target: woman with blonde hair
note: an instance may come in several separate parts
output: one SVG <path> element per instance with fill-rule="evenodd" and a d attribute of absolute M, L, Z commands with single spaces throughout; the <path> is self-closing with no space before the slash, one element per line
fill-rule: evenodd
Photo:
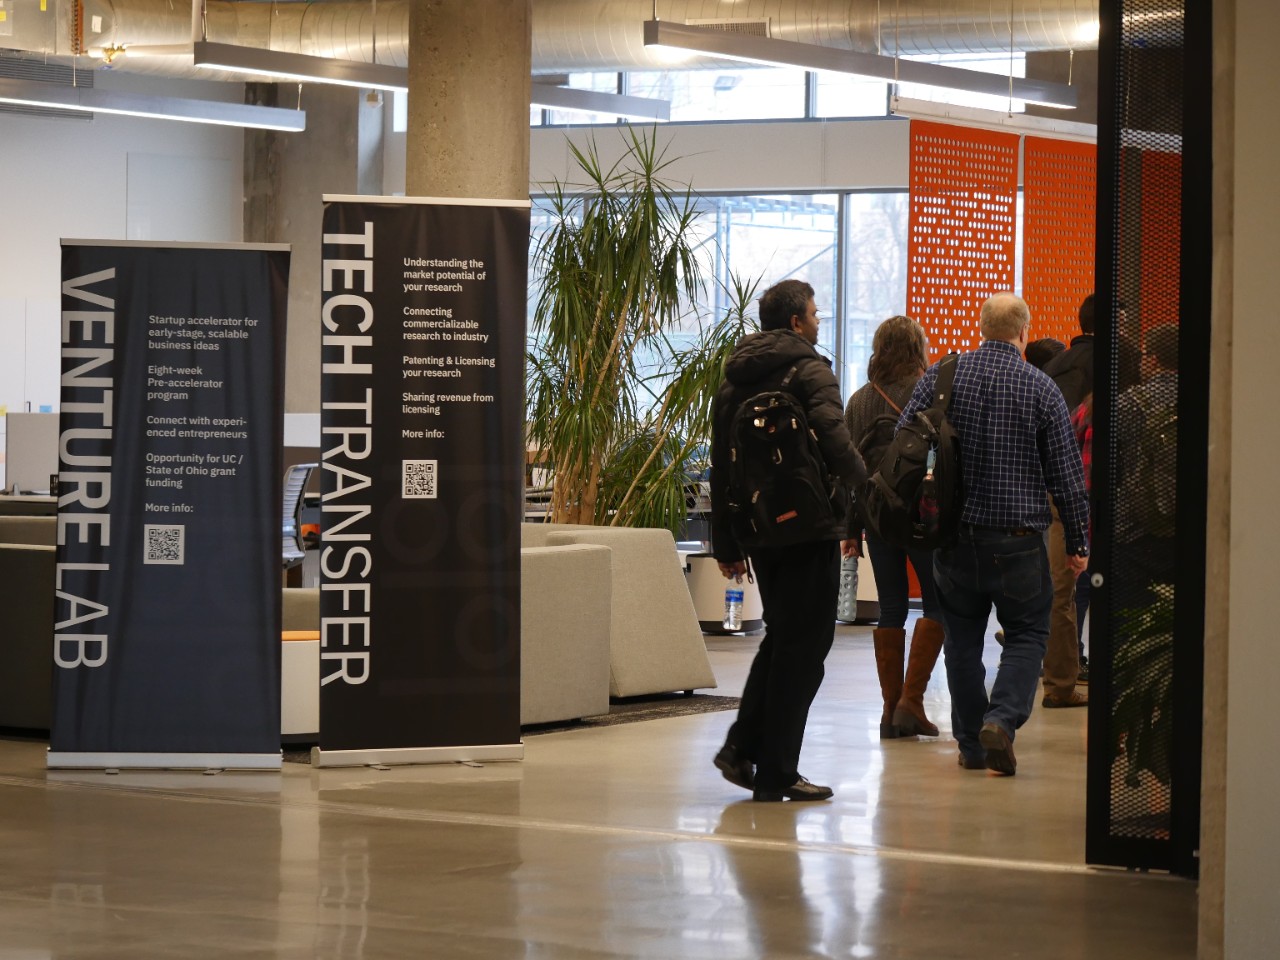
<path fill-rule="evenodd" d="M 906 550 L 883 541 L 874 529 L 866 528 L 866 540 L 880 605 L 880 617 L 873 636 L 877 670 L 883 698 L 880 739 L 919 735 L 937 737 L 940 731 L 924 714 L 923 696 L 944 640 L 944 628 L 933 577 L 933 551 Z M 892 435 L 890 419 L 900 414 L 928 365 L 926 333 L 919 323 L 900 314 L 883 321 L 874 334 L 866 384 L 850 397 L 844 416 L 851 436 L 863 454 L 868 472 L 873 474 L 880 464 L 872 461 L 883 448 L 867 435 L 875 428 L 875 436 Z M 911 562 L 921 586 L 923 615 L 914 626 L 908 657 L 906 649 L 906 625 L 909 590 L 907 563 Z"/>

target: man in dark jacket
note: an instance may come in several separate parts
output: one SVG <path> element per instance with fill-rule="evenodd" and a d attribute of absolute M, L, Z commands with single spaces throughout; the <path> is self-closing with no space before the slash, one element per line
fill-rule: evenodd
<path fill-rule="evenodd" d="M 1074 411 L 1093 390 L 1094 366 L 1095 296 L 1091 294 L 1082 302 L 1078 312 L 1078 317 L 1081 333 L 1073 338 L 1067 350 L 1059 353 L 1042 366 L 1043 371 L 1052 378 L 1062 392 L 1069 411 Z"/>
<path fill-rule="evenodd" d="M 710 483 L 714 556 L 727 579 L 745 576 L 749 553 L 762 600 L 766 632 L 749 672 L 737 718 L 714 762 L 728 781 L 752 791 L 756 801 L 825 800 L 834 793 L 829 787 L 812 784 L 797 772 L 807 713 L 824 675 L 824 660 L 833 642 L 841 554 L 854 555 L 854 541 L 849 539 L 848 486 L 865 479 L 865 469 L 845 426 L 839 388 L 829 362 L 815 351 L 820 326 L 811 285 L 788 279 L 767 290 L 759 302 L 761 332 L 744 336 L 726 365 L 725 379 L 714 400 Z M 779 534 L 746 535 L 731 504 L 730 469 L 733 421 L 743 402 L 761 391 L 787 390 L 801 402 L 829 477 L 814 478 L 819 485 L 831 484 L 832 509 L 816 520 L 795 519 L 808 527 Z"/>

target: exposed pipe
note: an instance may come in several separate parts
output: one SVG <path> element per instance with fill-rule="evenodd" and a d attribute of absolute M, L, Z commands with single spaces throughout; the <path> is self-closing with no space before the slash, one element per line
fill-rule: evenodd
<path fill-rule="evenodd" d="M 1097 44 L 1097 0 L 1014 0 L 1008 5 L 990 0 L 907 0 L 891 5 L 864 0 L 532 0 L 533 67 L 534 73 L 671 68 L 658 53 L 643 48 L 641 23 L 655 14 L 667 21 L 767 21 L 771 37 L 865 52 L 928 54 L 1008 51 L 1011 42 L 1019 51 L 1089 49 Z M 303 2 L 275 3 L 244 0 L 206 0 L 207 40 L 405 67 L 408 62 L 408 0 L 320 3 Z M 190 45 L 192 12 L 185 0 L 83 0 L 84 45 L 91 50 L 126 47 L 114 65 L 120 71 L 210 77 L 173 52 Z M 33 36 L 34 46 L 17 48 L 48 55 L 69 55 L 75 51 L 63 28 L 53 50 L 46 36 Z M 680 68 L 719 65 L 724 61 L 680 61 Z M 880 36 L 899 49 L 877 51 Z"/>

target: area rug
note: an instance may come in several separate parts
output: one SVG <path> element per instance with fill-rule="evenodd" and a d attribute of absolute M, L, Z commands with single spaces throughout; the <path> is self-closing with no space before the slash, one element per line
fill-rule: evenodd
<path fill-rule="evenodd" d="M 521 729 L 521 738 L 570 730 L 587 729 L 650 720 L 676 717 L 738 709 L 740 701 L 739 697 L 696 694 L 689 696 L 682 694 L 660 695 L 618 699 L 611 702 L 608 713 L 573 721 L 526 726 Z M 282 754 L 284 762 L 310 764 L 310 748 L 286 748 Z"/>
<path fill-rule="evenodd" d="M 522 736 L 528 736 L 571 729 L 591 728 L 656 719 L 660 719 L 737 709 L 741 700 L 737 697 L 696 694 L 689 697 L 681 693 L 643 697 L 625 698 L 612 701 L 608 713 L 566 723 L 555 723 L 522 727 Z"/>

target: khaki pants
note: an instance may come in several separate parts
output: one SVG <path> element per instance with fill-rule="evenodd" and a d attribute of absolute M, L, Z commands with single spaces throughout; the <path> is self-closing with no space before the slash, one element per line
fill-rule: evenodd
<path fill-rule="evenodd" d="M 1077 576 L 1067 564 L 1064 530 L 1057 508 L 1053 506 L 1053 518 L 1048 537 L 1048 552 L 1053 591 L 1049 634 L 1044 661 L 1043 685 L 1045 694 L 1060 699 L 1070 698 L 1074 691 L 1079 673 L 1079 653 L 1075 605 L 1075 585 Z"/>

